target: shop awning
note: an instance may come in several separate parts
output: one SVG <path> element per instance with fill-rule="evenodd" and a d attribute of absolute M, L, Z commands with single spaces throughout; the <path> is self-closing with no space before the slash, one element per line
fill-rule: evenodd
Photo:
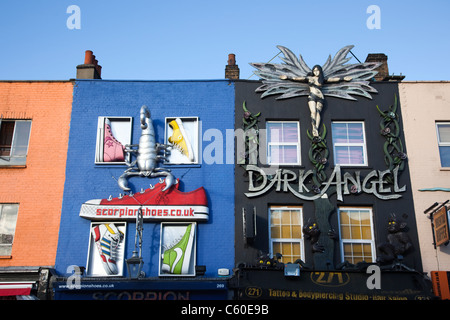
<path fill-rule="evenodd" d="M 0 282 L 0 296 L 8 296 L 25 295 L 29 295 L 33 285 L 36 282 Z"/>

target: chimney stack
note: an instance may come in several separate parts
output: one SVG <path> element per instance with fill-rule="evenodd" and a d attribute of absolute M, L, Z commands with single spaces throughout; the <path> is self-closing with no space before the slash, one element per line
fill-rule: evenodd
<path fill-rule="evenodd" d="M 378 71 L 378 74 L 374 77 L 375 81 L 401 81 L 406 77 L 402 75 L 399 76 L 393 75 L 390 76 L 387 62 L 388 58 L 386 54 L 380 53 L 375 53 L 371 54 L 368 54 L 368 55 L 365 62 L 377 62 L 382 64 L 377 68 L 374 70 Z"/>
<path fill-rule="evenodd" d="M 236 63 L 235 54 L 231 53 L 228 56 L 228 64 L 226 65 L 225 72 L 225 78 L 228 79 L 239 79 L 239 75 L 240 71 L 238 65 L 236 65 Z"/>
<path fill-rule="evenodd" d="M 95 57 L 95 56 L 91 50 L 87 50 L 85 53 L 85 57 L 84 64 L 78 65 L 77 68 L 77 73 L 76 78 L 79 79 L 101 79 L 101 70 L 102 66 L 98 65 L 98 61 Z"/>

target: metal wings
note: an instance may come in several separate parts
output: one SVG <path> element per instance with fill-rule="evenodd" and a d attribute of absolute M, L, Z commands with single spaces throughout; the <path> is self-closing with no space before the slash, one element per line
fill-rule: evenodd
<path fill-rule="evenodd" d="M 378 72 L 373 70 L 378 67 L 381 63 L 369 63 L 345 64 L 350 60 L 347 56 L 353 46 L 351 45 L 343 48 L 337 52 L 332 60 L 330 55 L 322 68 L 325 82 L 322 87 L 323 95 L 352 100 L 357 100 L 351 95 L 357 95 L 372 99 L 370 93 L 375 93 L 378 91 L 369 85 L 370 81 Z M 284 62 L 283 64 L 261 63 L 249 63 L 258 70 L 253 72 L 263 80 L 263 85 L 257 88 L 256 92 L 263 92 L 261 98 L 270 95 L 281 95 L 276 99 L 285 99 L 300 96 L 304 96 L 309 94 L 309 87 L 307 83 L 289 80 L 284 80 L 280 79 L 280 75 L 286 75 L 289 79 L 301 77 L 306 77 L 310 74 L 311 70 L 300 55 L 298 59 L 290 50 L 282 46 L 276 46 L 285 56 L 280 58 Z M 332 78 L 343 80 L 346 77 L 351 77 L 351 81 L 343 81 L 331 82 Z"/>

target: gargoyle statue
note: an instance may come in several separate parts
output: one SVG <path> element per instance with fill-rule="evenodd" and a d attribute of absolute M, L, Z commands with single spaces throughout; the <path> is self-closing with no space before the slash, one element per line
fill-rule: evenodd
<path fill-rule="evenodd" d="M 325 247 L 323 245 L 319 244 L 319 239 L 321 232 L 319 228 L 316 223 L 311 221 L 309 218 L 307 223 L 303 228 L 303 232 L 306 236 L 307 241 L 309 239 L 312 246 L 312 252 L 314 253 L 319 252 L 323 253 L 325 251 Z M 337 239 L 337 236 L 334 230 L 329 230 L 328 235 L 331 239 Z"/>
<path fill-rule="evenodd" d="M 391 263 L 400 256 L 402 256 L 413 246 L 408 235 L 405 231 L 407 224 L 405 221 L 401 221 L 393 212 L 390 218 L 388 221 L 388 225 L 387 229 L 389 233 L 387 237 L 388 242 L 382 244 L 378 246 L 378 250 L 380 253 L 377 258 L 377 262 L 384 264 Z"/>
<path fill-rule="evenodd" d="M 284 266 L 284 264 L 279 261 L 282 257 L 283 256 L 279 253 L 275 254 L 273 258 L 270 257 L 270 254 L 263 254 L 261 251 L 257 259 L 257 265 L 261 268 L 275 268 Z"/>

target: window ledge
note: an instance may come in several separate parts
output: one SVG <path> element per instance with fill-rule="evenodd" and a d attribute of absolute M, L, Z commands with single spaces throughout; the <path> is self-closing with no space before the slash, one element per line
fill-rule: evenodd
<path fill-rule="evenodd" d="M 361 166 L 355 165 L 339 165 L 341 169 L 354 170 L 372 170 L 374 169 L 373 166 L 365 165 L 359 165 Z M 338 165 L 334 165 L 330 166 L 333 171 L 337 166 Z"/>
<path fill-rule="evenodd" d="M 126 166 L 126 163 L 124 162 L 94 162 L 95 165 L 104 166 L 112 166 L 110 167 L 117 166 Z"/>
<path fill-rule="evenodd" d="M 12 256 L 11 255 L 7 255 L 1 256 L 0 254 L 0 259 L 12 259 Z"/>
<path fill-rule="evenodd" d="M 440 171 L 450 171 L 450 167 L 442 167 L 441 166 Z"/>
<path fill-rule="evenodd" d="M 25 165 L 4 165 L 0 164 L 0 168 L 5 168 L 18 169 L 22 169 L 28 167 Z"/>

